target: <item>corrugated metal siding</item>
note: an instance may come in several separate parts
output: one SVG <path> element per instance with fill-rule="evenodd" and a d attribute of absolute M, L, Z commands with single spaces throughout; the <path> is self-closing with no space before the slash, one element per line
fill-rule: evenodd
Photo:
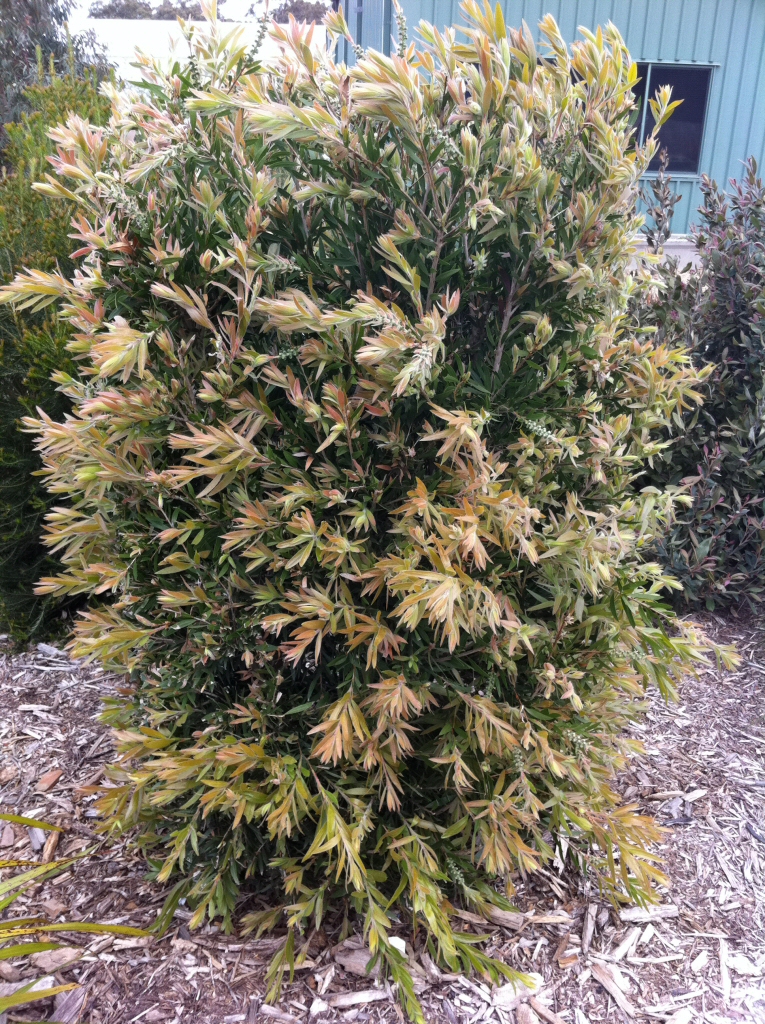
<path fill-rule="evenodd" d="M 671 63 L 691 62 L 718 65 L 713 71 L 701 159 L 701 171 L 721 183 L 740 175 L 743 161 L 751 154 L 765 170 L 765 0 L 501 0 L 507 24 L 518 26 L 523 19 L 534 30 L 544 13 L 553 13 L 567 41 L 575 38 L 579 25 L 593 29 L 610 20 L 618 26 L 635 60 Z M 401 0 L 412 35 L 421 18 L 442 27 L 462 20 L 458 0 Z M 349 7 L 364 2 L 362 45 L 386 50 L 384 6 L 389 0 L 350 0 Z M 697 178 L 677 179 L 675 187 L 684 197 L 676 208 L 673 229 L 681 234 L 687 230 L 701 201 Z M 348 23 L 355 27 L 353 16 Z"/>
<path fill-rule="evenodd" d="M 393 15 L 393 0 L 341 0 L 344 10 L 350 11 L 350 16 L 346 13 L 346 19 L 353 34 L 365 49 L 370 48 L 387 53 L 391 52 L 391 38 L 395 31 L 395 19 Z M 350 49 L 346 57 L 346 47 L 342 46 L 338 56 L 350 64 L 354 59 Z M 360 36 L 357 31 L 359 7 L 361 11 L 362 30 Z M 421 20 L 422 15 L 418 15 L 417 21 Z"/>

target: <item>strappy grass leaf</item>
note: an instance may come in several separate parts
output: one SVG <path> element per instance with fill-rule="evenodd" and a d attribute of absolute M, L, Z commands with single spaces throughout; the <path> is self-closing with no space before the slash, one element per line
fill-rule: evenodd
<path fill-rule="evenodd" d="M 59 943 L 47 941 L 15 942 L 25 936 L 47 935 L 54 932 L 76 932 L 90 934 L 112 934 L 132 936 L 144 936 L 150 934 L 144 930 L 124 925 L 89 922 L 50 922 L 46 917 L 0 918 L 0 961 L 20 959 L 38 953 L 61 948 Z M 78 861 L 89 855 L 91 851 L 84 851 L 71 858 L 40 865 L 12 876 L 0 884 L 0 895 L 9 893 L 0 903 L 0 910 L 6 909 L 21 895 L 39 882 L 69 869 Z M 75 984 L 54 985 L 38 992 L 31 989 L 38 983 L 34 979 L 7 996 L 0 996 L 0 1012 L 25 1006 L 75 988 Z M 26 867 L 27 861 L 7 861 L 5 867 Z M 34 826 L 49 829 L 57 828 L 48 823 L 35 821 Z"/>

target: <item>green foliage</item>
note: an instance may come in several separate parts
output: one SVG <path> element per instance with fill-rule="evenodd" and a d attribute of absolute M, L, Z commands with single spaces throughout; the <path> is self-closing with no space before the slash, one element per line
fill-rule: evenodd
<path fill-rule="evenodd" d="M 73 36 L 68 31 L 67 20 L 74 5 L 72 0 L 0 0 L 0 126 L 6 122 L 18 120 L 25 107 L 24 92 L 37 78 L 41 57 L 59 72 L 66 71 L 74 77 L 81 76 L 86 69 L 96 66 L 104 74 L 108 67 L 105 56 L 91 31 Z M 6 140 L 0 127 L 0 149 L 4 148 Z"/>
<path fill-rule="evenodd" d="M 88 72 L 81 78 L 51 76 L 26 89 L 25 97 L 29 110 L 22 115 L 19 122 L 6 125 L 8 140 L 3 155 L 5 173 L 0 183 L 0 274 L 4 282 L 11 279 L 23 267 L 33 266 L 50 271 L 72 251 L 69 235 L 73 206 L 52 201 L 33 190 L 33 183 L 44 178 L 50 169 L 48 158 L 56 150 L 47 133 L 73 113 L 94 124 L 104 124 L 109 114 L 109 103 L 99 92 L 99 83 L 94 74 Z"/>
<path fill-rule="evenodd" d="M 685 353 L 627 329 L 639 179 L 656 146 L 635 152 L 630 125 L 636 69 L 613 26 L 566 48 L 551 17 L 541 23 L 545 51 L 469 0 L 467 41 L 421 24 L 422 45 L 390 58 L 370 51 L 351 70 L 311 50 L 308 26 L 274 27 L 286 53 L 274 71 L 251 65 L 245 46 L 213 24 L 208 40 L 192 35 L 193 59 L 170 78 L 149 67 L 150 92 L 139 100 L 115 94 L 112 126 L 105 132 L 73 119 L 56 133 L 62 149 L 48 193 L 78 196 L 83 254 L 77 276 L 31 271 L 3 290 L 2 300 L 37 310 L 57 301 L 77 331 L 70 345 L 79 371 L 56 375 L 76 411 L 68 420 L 30 419 L 59 508 L 48 519 L 48 538 L 66 567 L 41 583 L 43 593 L 111 595 L 108 605 L 94 599 L 77 623 L 72 652 L 129 674 L 134 695 L 110 706 L 124 760 L 101 804 L 113 828 L 137 828 L 160 880 L 177 879 L 166 916 L 182 896 L 196 909 L 191 923 L 234 912 L 242 886 L 257 886 L 270 908 L 247 919 L 252 928 L 286 927 L 285 941 L 271 968 L 272 992 L 307 950 L 305 934 L 331 914 L 357 913 L 372 951 L 394 978 L 410 1015 L 421 1020 L 406 963 L 389 938 L 400 913 L 449 969 L 511 974 L 449 923 L 454 900 L 487 914 L 491 904 L 507 907 L 515 871 L 532 871 L 558 856 L 588 871 L 613 901 L 649 899 L 659 872 L 647 846 L 658 834 L 652 822 L 621 803 L 609 781 L 633 745 L 621 735 L 651 683 L 667 694 L 704 654 L 704 643 L 661 600 L 671 580 L 643 557 L 670 514 L 671 500 L 655 488 L 637 493 L 632 483 L 675 410 L 696 399 L 698 381 Z M 332 40 L 348 32 L 341 13 L 326 19 Z M 671 105 L 668 89 L 652 105 L 659 123 Z"/>
<path fill-rule="evenodd" d="M 670 431 L 673 444 L 657 464 L 654 479 L 660 485 L 682 485 L 690 497 L 690 506 L 679 516 L 659 548 L 662 559 L 683 584 L 683 600 L 688 603 L 704 602 L 708 608 L 742 601 L 757 607 L 765 592 L 765 291 L 765 190 L 754 160 L 748 161 L 743 179 L 732 183 L 728 194 L 707 178 L 702 179 L 701 223 L 695 235 L 700 265 L 681 274 L 676 259 L 658 267 L 658 295 L 642 314 L 643 323 L 656 325 L 659 341 L 687 344 L 699 369 L 706 366 L 711 370 L 704 385 L 704 405 L 684 418 L 677 417 Z M 668 185 L 661 179 L 655 184 L 658 212 L 668 229 Z"/>
<path fill-rule="evenodd" d="M 299 21 L 312 22 L 321 22 L 328 11 L 329 4 L 320 0 L 285 0 L 269 12 L 273 20 L 279 22 L 288 22 L 290 15 Z"/>
<path fill-rule="evenodd" d="M 194 1 L 190 2 L 165 0 L 158 6 L 154 6 L 147 0 L 100 0 L 91 6 L 89 13 L 92 18 L 174 20 L 178 17 L 189 20 L 200 20 L 203 16 L 200 4 Z"/>
<path fill-rule="evenodd" d="M 73 365 L 65 346 L 71 331 L 53 316 L 6 310 L 0 316 L 0 384 L 4 398 L 0 409 L 0 632 L 10 632 L 16 639 L 41 638 L 61 629 L 61 616 L 55 602 L 34 597 L 33 588 L 41 574 L 54 571 L 57 563 L 41 542 L 44 515 L 55 502 L 39 478 L 30 475 L 41 467 L 31 439 L 19 431 L 21 417 L 41 407 L 58 419 L 70 409 L 70 401 L 57 391 L 50 374 Z M 105 123 L 110 105 L 98 92 L 97 82 L 89 76 L 83 80 L 54 77 L 47 83 L 42 82 L 27 90 L 27 101 L 32 113 L 23 114 L 21 122 L 7 126 L 8 145 L 4 154 L 11 168 L 0 181 L 0 280 L 7 282 L 24 267 L 35 266 L 47 271 L 72 268 L 68 256 L 73 247 L 69 234 L 74 205 L 52 200 L 34 191 L 33 183 L 43 177 L 48 168 L 47 159 L 54 148 L 46 133 L 74 110 L 93 123 Z"/>

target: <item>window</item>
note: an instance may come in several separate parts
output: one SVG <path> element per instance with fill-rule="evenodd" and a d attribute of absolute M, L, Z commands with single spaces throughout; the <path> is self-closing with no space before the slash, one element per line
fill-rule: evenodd
<path fill-rule="evenodd" d="M 633 91 L 639 102 L 638 117 L 638 136 L 642 144 L 653 127 L 653 118 L 646 102 L 646 95 L 651 98 L 662 85 L 672 86 L 672 100 L 684 100 L 659 131 L 660 148 L 666 148 L 669 156 L 669 173 L 698 174 L 704 126 L 712 68 L 689 65 L 676 65 L 656 63 L 638 63 L 638 80 Z M 659 160 L 658 151 L 648 170 L 658 170 Z"/>

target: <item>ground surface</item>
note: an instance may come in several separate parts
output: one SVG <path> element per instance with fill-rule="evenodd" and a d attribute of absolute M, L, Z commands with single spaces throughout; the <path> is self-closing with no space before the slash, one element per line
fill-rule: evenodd
<path fill-rule="evenodd" d="M 433 1024 L 536 1024 L 595 1024 L 600 1021 L 765 1022 L 765 626 L 751 620 L 705 618 L 706 628 L 716 639 L 737 644 L 744 661 L 735 674 L 711 670 L 685 686 L 679 704 L 667 706 L 656 697 L 639 732 L 646 748 L 620 780 L 620 788 L 668 827 L 661 851 L 670 880 L 657 917 L 616 913 L 565 872 L 551 871 L 520 887 L 516 901 L 525 915 L 490 929 L 464 920 L 464 928 L 491 933 L 488 950 L 521 970 L 540 974 L 541 987 L 532 1000 L 512 1008 L 507 989 L 492 992 L 481 982 L 440 975 L 426 959 L 416 964 L 426 1018 Z M 310 950 L 311 958 L 286 989 L 278 1008 L 263 1007 L 264 972 L 275 943 L 222 936 L 212 927 L 190 934 L 185 924 L 190 914 L 181 909 L 163 940 L 64 935 L 78 960 L 55 976 L 80 985 L 55 1008 L 52 1000 L 8 1019 L 125 1024 L 139 1021 L 217 1024 L 266 1020 L 387 1022 L 399 1024 L 403 1015 L 386 987 L 363 975 L 364 951 L 327 942 Z M 56 858 L 82 850 L 94 842 L 93 796 L 82 789 L 99 782 L 111 749 L 108 735 L 97 721 L 100 695 L 116 685 L 95 670 L 75 664 L 50 649 L 0 660 L 0 811 L 58 822 L 63 828 Z M 164 900 L 165 890 L 146 880 L 146 866 L 121 843 L 99 851 L 12 906 L 13 915 L 45 914 L 50 920 L 106 921 L 148 927 Z M 26 827 L 0 823 L 0 861 L 13 858 L 40 859 L 46 853 Z M 0 981 L 9 986 L 27 975 L 18 962 L 0 960 Z"/>

